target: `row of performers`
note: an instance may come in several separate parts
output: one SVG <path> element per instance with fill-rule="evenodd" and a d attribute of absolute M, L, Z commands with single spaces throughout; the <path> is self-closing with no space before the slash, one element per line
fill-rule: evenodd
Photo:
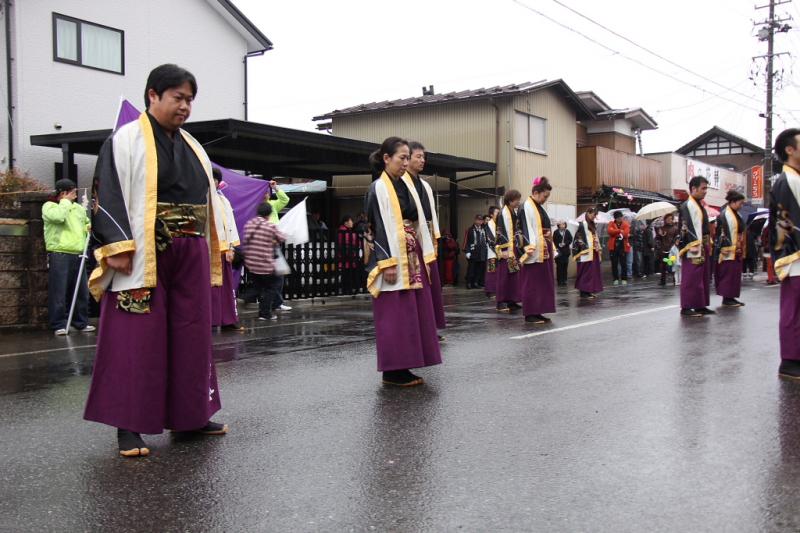
<path fill-rule="evenodd" d="M 409 386 L 419 385 L 425 381 L 410 370 L 441 363 L 440 336 L 437 330 L 446 327 L 434 244 L 440 237 L 433 193 L 429 185 L 418 177 L 425 166 L 425 149 L 421 144 L 390 136 L 370 158 L 375 180 L 366 196 L 365 210 L 373 232 L 374 253 L 369 255 L 367 289 L 373 297 L 373 312 L 376 334 L 378 368 L 386 384 Z M 489 275 L 488 283 L 496 282 L 497 302 L 501 310 L 509 311 L 521 307 L 527 321 L 543 325 L 551 321 L 543 315 L 555 312 L 554 248 L 550 220 L 543 207 L 553 189 L 546 177 L 540 177 L 534 183 L 531 195 L 523 204 L 519 191 L 508 191 L 498 222 L 489 224 L 490 235 L 496 243 L 491 255 L 496 259 L 496 270 Z M 591 298 L 603 289 L 600 271 L 600 249 L 592 212 L 574 237 L 575 259 L 578 263 L 578 287 L 583 295 Z"/>

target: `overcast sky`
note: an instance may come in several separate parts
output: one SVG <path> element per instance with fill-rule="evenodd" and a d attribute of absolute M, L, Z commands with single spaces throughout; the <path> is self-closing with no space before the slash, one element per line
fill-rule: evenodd
<path fill-rule="evenodd" d="M 712 0 L 632 1 L 562 0 L 558 1 L 663 57 L 709 79 L 703 79 L 646 52 L 592 24 L 552 0 L 408 0 L 402 3 L 370 0 L 339 0 L 287 1 L 235 0 L 236 5 L 273 41 L 275 48 L 262 57 L 250 60 L 250 120 L 301 129 L 315 130 L 311 117 L 336 109 L 364 103 L 420 95 L 422 86 L 434 85 L 437 93 L 548 79 L 564 79 L 573 90 L 593 90 L 612 107 L 642 107 L 658 122 L 659 129 L 643 133 L 644 151 L 673 151 L 715 124 L 760 146 L 764 144 L 764 120 L 758 117 L 765 107 L 764 77 L 750 81 L 755 64 L 750 57 L 766 53 L 766 43 L 757 40 L 752 20 L 765 20 L 768 10 L 755 11 L 752 0 Z M 788 125 L 800 125 L 800 91 L 793 78 L 794 57 L 783 56 L 776 61 L 776 69 L 784 71 L 784 87 L 776 92 L 775 134 Z M 776 51 L 800 50 L 800 28 L 776 36 Z M 538 15 L 521 4 L 529 6 L 607 46 L 615 53 Z M 777 13 L 793 17 L 789 24 L 800 23 L 800 9 L 793 3 L 778 7 Z M 672 79 L 622 56 L 629 57 L 677 79 Z"/>

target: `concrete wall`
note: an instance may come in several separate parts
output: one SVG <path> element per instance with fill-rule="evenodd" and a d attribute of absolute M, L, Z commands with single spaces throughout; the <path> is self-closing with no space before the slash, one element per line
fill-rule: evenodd
<path fill-rule="evenodd" d="M 187 68 L 197 77 L 199 88 L 191 120 L 226 118 L 243 118 L 244 80 L 242 60 L 248 46 L 244 37 L 206 2 L 195 0 L 140 0 L 133 2 L 122 0 L 87 1 L 82 0 L 15 1 L 16 20 L 14 36 L 17 53 L 15 60 L 16 134 L 18 145 L 16 165 L 47 184 L 53 184 L 54 164 L 62 159 L 59 151 L 30 145 L 30 135 L 109 128 L 113 125 L 121 95 L 143 110 L 144 85 L 151 68 L 171 61 Z M 124 76 L 53 61 L 52 12 L 124 30 Z M 94 166 L 94 157 L 77 156 L 80 186 L 87 185 Z M 61 124 L 61 130 L 55 129 L 54 124 Z"/>

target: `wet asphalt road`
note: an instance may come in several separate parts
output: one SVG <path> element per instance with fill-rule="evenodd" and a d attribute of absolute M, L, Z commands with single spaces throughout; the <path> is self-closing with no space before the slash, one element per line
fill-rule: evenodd
<path fill-rule="evenodd" d="M 243 333 L 216 333 L 214 340 L 224 410 L 217 418 L 231 424 L 231 434 L 220 438 L 190 438 L 165 434 L 148 438 L 154 454 L 143 460 L 117 458 L 113 429 L 81 420 L 89 382 L 94 336 L 81 334 L 58 340 L 44 334 L 2 335 L 0 350 L 0 531 L 800 531 L 800 385 L 777 379 L 777 288 L 745 282 L 743 310 L 723 309 L 713 318 L 691 319 L 679 317 L 677 291 L 645 282 L 626 288 L 610 288 L 597 302 L 579 302 L 574 290 L 558 292 L 558 312 L 551 326 L 526 325 L 520 316 L 497 315 L 481 292 L 446 289 L 449 328 L 441 366 L 420 370 L 428 384 L 411 390 L 382 387 L 376 371 L 369 302 L 363 299 L 302 303 L 275 323 L 244 321 L 255 328 Z"/>

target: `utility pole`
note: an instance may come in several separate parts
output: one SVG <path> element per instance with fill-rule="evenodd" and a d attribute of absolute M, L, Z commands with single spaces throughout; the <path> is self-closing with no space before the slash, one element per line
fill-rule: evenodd
<path fill-rule="evenodd" d="M 774 68 L 774 57 L 786 54 L 786 52 L 774 54 L 774 39 L 775 33 L 787 33 L 791 27 L 786 23 L 790 18 L 775 19 L 775 6 L 787 4 L 792 0 L 783 0 L 779 1 L 771 0 L 768 5 L 756 6 L 755 10 L 768 9 L 769 13 L 767 20 L 753 24 L 761 27 L 758 33 L 759 40 L 767 42 L 768 50 L 766 55 L 757 56 L 752 59 L 766 58 L 766 109 L 764 114 L 759 115 L 765 119 L 765 138 L 763 183 L 764 205 L 768 203 L 772 172 L 772 144 L 773 122 L 773 98 L 775 73 Z"/>

